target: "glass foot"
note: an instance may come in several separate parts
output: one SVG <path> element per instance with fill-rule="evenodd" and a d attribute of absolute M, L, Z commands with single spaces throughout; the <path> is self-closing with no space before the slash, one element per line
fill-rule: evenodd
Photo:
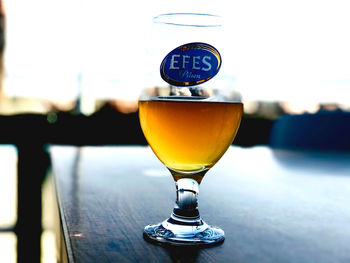
<path fill-rule="evenodd" d="M 155 225 L 149 225 L 145 227 L 143 234 L 144 238 L 149 241 L 159 243 L 182 246 L 194 245 L 195 246 L 202 246 L 218 244 L 224 242 L 224 232 L 222 229 L 208 225 L 200 219 L 200 224 L 192 225 L 186 225 L 174 223 L 172 217 L 160 223 Z"/>

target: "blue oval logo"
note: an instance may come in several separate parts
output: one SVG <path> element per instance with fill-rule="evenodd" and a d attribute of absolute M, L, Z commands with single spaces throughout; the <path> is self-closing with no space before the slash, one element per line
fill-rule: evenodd
<path fill-rule="evenodd" d="M 167 82 L 172 85 L 179 86 L 191 86 L 203 83 L 214 77 L 218 72 L 221 66 L 221 57 L 217 49 L 208 44 L 196 42 L 179 46 L 170 52 L 162 61 L 160 69 L 161 77 Z"/>

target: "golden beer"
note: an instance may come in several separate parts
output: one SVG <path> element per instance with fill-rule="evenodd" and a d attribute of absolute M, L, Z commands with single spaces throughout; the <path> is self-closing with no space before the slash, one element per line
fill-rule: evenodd
<path fill-rule="evenodd" d="M 139 101 L 139 113 L 141 126 L 144 134 L 150 146 L 161 162 L 171 170 L 175 180 L 200 171 L 209 169 L 218 161 L 232 143 L 240 124 L 243 108 L 243 104 L 239 102 L 218 102 L 201 99 L 172 99 L 168 98 L 156 98 L 152 100 Z M 200 182 L 202 179 L 195 179 Z"/>

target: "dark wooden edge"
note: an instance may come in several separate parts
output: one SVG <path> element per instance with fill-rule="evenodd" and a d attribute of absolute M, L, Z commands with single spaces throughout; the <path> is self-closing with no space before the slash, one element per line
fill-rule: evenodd
<path fill-rule="evenodd" d="M 74 257 L 75 259 L 70 239 L 70 237 L 68 228 L 66 224 L 66 214 L 64 209 L 63 202 L 61 199 L 60 194 L 60 186 L 57 178 L 56 178 L 54 169 L 52 170 L 53 182 L 54 180 L 55 193 L 59 212 L 60 226 L 62 232 L 63 240 L 65 242 L 61 242 L 61 245 L 65 245 L 64 250 L 66 251 L 68 260 L 69 263 L 73 263 L 75 262 Z M 79 151 L 79 149 L 76 150 Z"/>

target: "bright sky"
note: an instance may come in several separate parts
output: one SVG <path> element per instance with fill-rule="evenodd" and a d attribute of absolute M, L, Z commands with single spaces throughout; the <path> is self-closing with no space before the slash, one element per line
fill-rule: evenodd
<path fill-rule="evenodd" d="M 144 85 L 142 77 L 145 48 L 150 40 L 149 31 L 152 17 L 161 13 L 176 12 L 199 12 L 219 14 L 225 18 L 226 32 L 222 42 L 225 48 L 225 56 L 223 60 L 226 66 L 226 72 L 234 81 L 233 88 L 238 91 L 248 100 L 276 100 L 313 102 L 337 102 L 349 104 L 350 92 L 350 15 L 350 2 L 346 0 L 286 0 L 182 1 L 152 0 L 148 1 L 82 0 L 7 0 L 5 4 L 7 15 L 7 44 L 5 61 L 7 73 L 5 88 L 8 93 L 26 96 L 62 99 L 76 96 L 80 87 L 84 96 L 101 97 L 136 96 Z"/>

